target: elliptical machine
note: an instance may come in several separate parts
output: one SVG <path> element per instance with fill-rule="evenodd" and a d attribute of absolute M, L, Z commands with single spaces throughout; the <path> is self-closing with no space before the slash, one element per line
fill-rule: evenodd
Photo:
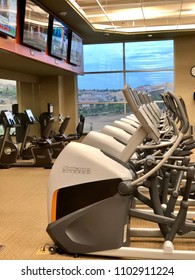
<path fill-rule="evenodd" d="M 114 158 L 103 152 L 99 149 L 82 143 L 74 142 L 70 142 L 64 149 L 55 162 L 52 168 L 49 179 L 48 202 L 48 211 L 49 223 L 47 227 L 47 231 L 49 235 L 54 242 L 53 250 L 61 250 L 66 253 L 75 254 L 89 254 L 115 257 L 138 258 L 140 257 L 145 258 L 151 257 L 155 259 L 195 259 L 195 252 L 189 251 L 175 250 L 172 242 L 177 231 L 184 234 L 195 230 L 195 226 L 192 221 L 186 221 L 186 211 L 185 207 L 188 197 L 184 195 L 177 218 L 171 213 L 167 217 L 162 210 L 159 200 L 157 187 L 154 180 L 155 174 L 168 160 L 181 141 L 188 128 L 188 124 L 178 102 L 178 106 L 183 120 L 183 126 L 180 131 L 175 130 L 177 133 L 172 146 L 166 151 L 161 159 L 154 163 L 152 158 L 147 158 L 147 167 L 139 176 L 128 164 L 128 160 L 135 151 L 137 146 L 149 136 L 153 145 L 159 141 L 160 134 L 155 126 L 146 115 L 142 107 L 138 107 L 127 87 L 123 90 L 128 103 L 139 120 L 141 125 L 132 136 L 121 154 L 120 158 Z M 129 247 L 132 233 L 130 226 L 131 220 L 131 216 L 154 222 L 160 225 L 161 237 L 165 236 L 164 228 L 168 231 L 162 249 L 150 249 Z M 143 199 L 143 203 L 147 203 L 155 210 L 152 215 L 134 208 L 134 199 L 138 194 L 138 187 L 145 184 L 147 178 L 152 184 L 151 197 Z M 188 184 L 186 191 L 187 194 L 190 185 Z M 144 198 L 140 196 L 139 199 Z"/>
<path fill-rule="evenodd" d="M 66 138 L 65 132 L 70 120 L 70 116 L 66 116 L 63 120 L 59 128 L 58 133 L 53 133 L 51 141 L 52 141 L 51 150 L 52 148 L 52 156 L 53 158 L 57 158 L 60 153 L 67 143 Z"/>
<path fill-rule="evenodd" d="M 85 119 L 85 118 L 81 113 L 78 124 L 76 128 L 76 133 L 66 135 L 65 132 L 70 120 L 70 116 L 66 116 L 60 126 L 58 133 L 54 134 L 53 132 L 52 143 L 51 147 L 52 149 L 52 156 L 53 158 L 57 158 L 58 156 L 67 144 L 71 141 L 75 140 L 79 140 L 80 138 L 83 134 Z"/>
<path fill-rule="evenodd" d="M 3 137 L 0 138 L 0 167 L 3 168 L 8 168 L 10 167 L 10 163 L 15 163 L 19 155 L 19 151 L 17 145 L 10 140 L 10 129 L 14 127 L 20 126 L 17 119 L 14 118 L 11 112 L 7 111 L 1 111 L 0 117 L 0 121 L 4 128 L 4 133 Z"/>
<path fill-rule="evenodd" d="M 21 144 L 20 151 L 20 155 L 22 159 L 32 159 L 33 157 L 32 151 L 32 147 L 36 144 L 37 138 L 38 137 L 33 136 L 29 136 L 29 133 L 31 125 L 34 125 L 38 123 L 37 119 L 34 116 L 31 110 L 30 109 L 26 109 L 24 113 L 25 124 L 25 128 L 24 133 L 23 140 Z"/>
<path fill-rule="evenodd" d="M 19 148 L 20 146 L 20 151 L 19 153 L 21 158 L 24 159 L 32 159 L 33 157 L 31 149 L 32 145 L 33 145 L 32 142 L 36 140 L 36 136 L 31 136 L 29 135 L 30 127 L 35 124 L 38 124 L 38 120 L 33 116 L 31 110 L 27 109 L 28 115 L 27 113 L 23 112 L 19 112 L 18 108 L 18 104 L 13 104 L 12 107 L 12 113 L 14 117 L 14 118 L 18 120 L 20 124 L 19 126 L 16 126 L 15 131 L 16 142 L 18 146 Z M 28 114 L 32 114 L 29 117 Z"/>
<path fill-rule="evenodd" d="M 50 148 L 51 142 L 48 137 L 51 132 L 53 120 L 52 118 L 48 123 L 42 137 L 36 139 L 32 142 L 31 153 L 32 151 L 33 161 L 28 162 L 22 161 L 17 161 L 19 155 L 19 151 L 17 146 L 13 142 L 9 141 L 9 137 L 10 129 L 18 125 L 11 112 L 7 111 L 1 111 L 1 119 L 3 123 L 5 130 L 4 135 L 1 140 L 0 153 L 0 162 L 1 168 L 18 167 L 38 167 L 51 168 L 53 163 L 52 162 L 52 153 Z M 26 109 L 25 114 L 28 123 L 32 123 L 35 119 L 31 111 Z M 29 132 L 26 130 L 26 134 Z"/>

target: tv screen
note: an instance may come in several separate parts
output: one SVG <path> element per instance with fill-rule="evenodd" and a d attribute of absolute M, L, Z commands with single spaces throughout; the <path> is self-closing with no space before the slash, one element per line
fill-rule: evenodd
<path fill-rule="evenodd" d="M 0 0 L 0 32 L 6 35 L 8 35 L 12 37 L 16 37 L 16 23 L 17 5 L 17 0 Z"/>
<path fill-rule="evenodd" d="M 51 38 L 50 55 L 51 55 L 59 59 L 66 60 L 67 60 L 68 44 L 69 35 L 69 31 L 68 27 L 57 19 L 53 17 L 52 21 Z"/>
<path fill-rule="evenodd" d="M 46 51 L 48 34 L 49 17 L 49 13 L 48 13 L 34 2 L 30 0 L 26 0 L 26 2 L 24 14 L 24 21 L 23 30 L 22 43 L 28 46 L 41 51 Z"/>
<path fill-rule="evenodd" d="M 70 47 L 69 62 L 74 65 L 79 66 L 81 65 L 83 54 L 83 42 L 81 37 L 79 36 L 74 32 L 72 32 L 71 37 L 70 43 Z"/>

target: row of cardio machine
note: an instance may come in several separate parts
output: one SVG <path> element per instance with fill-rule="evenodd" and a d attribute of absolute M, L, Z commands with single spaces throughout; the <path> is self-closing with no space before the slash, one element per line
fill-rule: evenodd
<path fill-rule="evenodd" d="M 110 257 L 158 259 L 195 259 L 195 252 L 191 250 L 181 250 L 174 247 L 179 237 L 180 242 L 189 238 L 193 243 L 195 236 L 195 224 L 193 220 L 194 213 L 190 208 L 194 206 L 195 192 L 195 164 L 189 159 L 195 144 L 192 136 L 188 134 L 189 128 L 189 123 L 184 104 L 178 97 L 170 92 L 162 94 L 165 109 L 161 110 L 148 94 L 139 94 L 127 84 L 122 91 L 131 110 L 132 114 L 123 119 L 116 121 L 110 126 L 105 126 L 100 132 L 90 131 L 82 142 L 71 142 L 65 147 L 56 160 L 50 172 L 48 192 L 48 225 L 46 230 L 53 242 L 49 247 L 49 251 L 76 255 L 85 254 Z M 135 239 L 151 238 L 159 238 L 159 249 L 131 246 Z M 131 223 L 132 218 L 153 222 L 157 227 L 147 228 L 132 228 Z"/>
<path fill-rule="evenodd" d="M 15 112 L 14 115 L 11 111 L 5 110 L 1 111 L 0 118 L 0 123 L 3 127 L 4 133 L 0 139 L 0 168 L 19 167 L 38 167 L 51 168 L 53 164 L 53 159 L 57 158 L 59 154 L 68 142 L 79 139 L 82 135 L 83 131 L 85 118 L 80 116 L 80 120 L 78 124 L 76 133 L 66 135 L 65 132 L 70 120 L 70 116 L 67 116 L 61 120 L 61 124 L 58 132 L 54 133 L 53 128 L 54 119 L 53 115 L 52 104 L 48 104 L 48 111 L 41 114 L 39 118 L 35 117 L 30 109 L 25 110 L 24 113 Z M 40 123 L 40 137 L 33 136 L 29 136 L 30 126 Z M 16 140 L 14 143 L 11 131 L 14 127 Z"/>

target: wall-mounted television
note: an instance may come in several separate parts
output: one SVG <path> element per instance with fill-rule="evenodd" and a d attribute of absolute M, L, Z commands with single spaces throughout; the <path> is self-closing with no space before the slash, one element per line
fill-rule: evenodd
<path fill-rule="evenodd" d="M 77 66 L 81 66 L 83 57 L 83 41 L 81 37 L 76 34 L 76 33 L 72 31 L 71 34 L 70 38 L 69 51 L 69 63 L 70 63 Z"/>
<path fill-rule="evenodd" d="M 50 20 L 49 45 L 49 53 L 50 55 L 55 57 L 55 58 L 63 60 L 67 60 L 68 52 L 69 33 L 69 29 L 67 25 L 63 23 L 56 18 L 52 16 L 51 15 Z"/>
<path fill-rule="evenodd" d="M 25 4 L 24 11 L 22 30 L 22 44 L 40 51 L 46 51 L 47 45 L 48 33 L 49 17 L 49 13 L 46 11 L 40 6 L 35 2 L 30 0 L 26 0 Z"/>
<path fill-rule="evenodd" d="M 16 36 L 16 25 L 17 7 L 17 0 L 0 0 L 0 30 L 1 34 L 7 35 L 12 37 L 15 38 Z"/>

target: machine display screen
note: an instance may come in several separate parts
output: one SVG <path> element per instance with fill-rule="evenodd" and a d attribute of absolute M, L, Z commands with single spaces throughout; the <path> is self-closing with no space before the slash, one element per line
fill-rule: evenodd
<path fill-rule="evenodd" d="M 26 109 L 28 110 L 25 110 L 25 112 L 29 120 L 29 121 L 34 123 L 36 121 L 34 116 L 31 110 L 30 109 Z"/>
<path fill-rule="evenodd" d="M 10 111 L 4 111 L 5 117 L 6 115 L 7 123 L 11 126 L 12 126 L 16 124 L 16 123 L 12 114 Z"/>

